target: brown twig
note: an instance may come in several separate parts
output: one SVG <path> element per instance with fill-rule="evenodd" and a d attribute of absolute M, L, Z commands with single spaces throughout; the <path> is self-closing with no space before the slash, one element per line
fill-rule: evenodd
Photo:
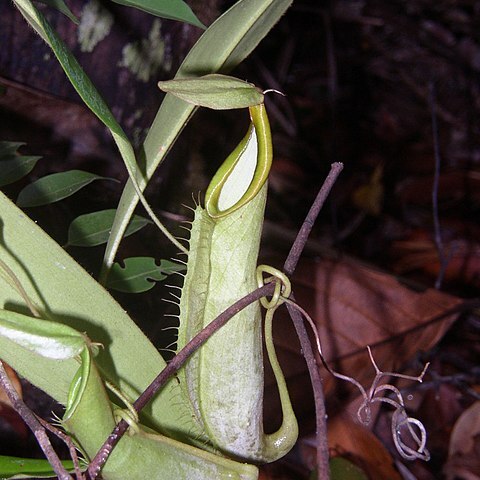
<path fill-rule="evenodd" d="M 11 383 L 9 378 L 4 368 L 2 360 L 0 363 L 0 384 L 6 393 L 14 409 L 21 417 L 31 430 L 35 436 L 40 446 L 59 480 L 72 480 L 72 478 L 62 464 L 59 458 L 54 450 L 46 433 L 45 430 L 35 415 L 24 403 Z"/>
<path fill-rule="evenodd" d="M 263 297 L 274 294 L 275 283 L 269 283 L 252 292 L 234 303 L 194 337 L 169 363 L 160 373 L 140 396 L 133 405 L 137 412 L 141 411 L 166 382 L 179 370 L 193 353 L 197 350 L 217 331 L 223 326 L 237 313 L 247 306 Z M 300 339 L 312 381 L 316 403 L 317 425 L 317 434 L 319 439 L 318 458 L 318 480 L 325 480 L 329 479 L 328 458 L 328 447 L 326 443 L 326 426 L 324 396 L 320 378 L 307 332 L 300 316 L 294 309 L 289 311 Z M 291 275 L 294 271 L 315 221 L 328 195 L 343 167 L 342 163 L 334 163 L 311 208 L 300 230 L 284 265 L 284 272 Z M 116 426 L 104 443 L 91 462 L 87 471 L 87 478 L 95 479 L 106 462 L 111 452 L 128 428 L 128 423 L 122 420 Z"/>
<path fill-rule="evenodd" d="M 321 379 L 309 337 L 300 313 L 288 302 L 286 306 L 297 333 L 309 372 L 314 394 L 316 417 L 317 459 L 317 480 L 326 480 L 330 479 L 329 462 L 325 401 Z M 284 272 L 289 276 L 293 274 L 312 228 L 332 188 L 343 168 L 343 163 L 334 163 L 313 204 L 301 228 L 284 264 Z M 294 294 L 289 297 L 294 301 Z"/>
<path fill-rule="evenodd" d="M 435 282 L 435 288 L 440 289 L 442 284 L 445 272 L 449 259 L 445 257 L 444 247 L 442 238 L 440 222 L 439 218 L 438 199 L 439 184 L 441 163 L 441 159 L 438 132 L 438 125 L 436 111 L 436 104 L 435 100 L 436 94 L 434 82 L 430 82 L 429 87 L 429 101 L 431 113 L 432 133 L 433 138 L 434 156 L 435 161 L 434 176 L 432 190 L 432 203 L 434 231 L 434 238 L 440 265 L 439 273 Z"/>
<path fill-rule="evenodd" d="M 81 471 L 80 466 L 79 459 L 77 454 L 77 450 L 71 437 L 59 429 L 55 427 L 50 423 L 37 416 L 37 419 L 44 428 L 52 433 L 63 441 L 69 449 L 69 453 L 74 465 L 75 473 L 77 480 L 83 480 L 84 477 Z"/>
<path fill-rule="evenodd" d="M 329 458 L 327 436 L 327 428 L 326 419 L 325 400 L 322 383 L 309 337 L 300 313 L 290 304 L 286 304 L 287 309 L 292 320 L 298 337 L 300 341 L 302 352 L 306 361 L 312 385 L 314 395 L 316 419 L 317 457 L 317 480 L 327 480 L 330 478 L 329 469 Z M 294 300 L 294 295 L 289 296 Z"/>
<path fill-rule="evenodd" d="M 343 164 L 338 162 L 332 164 L 331 169 L 320 190 L 302 225 L 298 234 L 291 248 L 284 265 L 283 271 L 289 276 L 291 276 L 295 270 L 306 243 L 309 235 L 317 217 L 325 202 L 325 201 L 338 177 L 343 168 Z"/>

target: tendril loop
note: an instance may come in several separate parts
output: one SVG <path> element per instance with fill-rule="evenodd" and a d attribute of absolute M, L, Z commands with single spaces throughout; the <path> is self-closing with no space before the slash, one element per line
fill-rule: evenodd
<path fill-rule="evenodd" d="M 138 413 L 133 406 L 131 402 L 124 393 L 123 393 L 112 384 L 107 381 L 105 383 L 106 387 L 116 395 L 123 402 L 126 407 L 125 409 L 118 408 L 114 408 L 113 415 L 114 413 L 114 418 L 117 423 L 123 420 L 129 425 L 128 430 L 128 434 L 132 436 L 139 433 L 140 429 L 138 425 L 139 421 Z"/>
<path fill-rule="evenodd" d="M 291 292 L 291 284 L 289 279 L 286 274 L 271 266 L 265 265 L 259 265 L 256 270 L 258 288 L 261 287 L 268 283 L 275 282 L 275 290 L 270 300 L 265 297 L 261 298 L 260 301 L 263 307 L 268 310 L 275 309 L 283 303 L 284 303 L 284 299 L 289 297 Z M 271 275 L 270 277 L 264 278 L 264 273 Z"/>
<path fill-rule="evenodd" d="M 138 415 L 132 415 L 132 411 L 128 409 L 115 408 L 113 414 L 114 412 L 114 418 L 117 423 L 123 420 L 129 425 L 128 430 L 128 435 L 132 436 L 139 433 L 140 429 L 138 425 Z"/>

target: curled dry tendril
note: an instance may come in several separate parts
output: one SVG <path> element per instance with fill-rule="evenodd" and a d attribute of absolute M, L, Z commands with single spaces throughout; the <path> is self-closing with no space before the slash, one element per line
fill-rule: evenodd
<path fill-rule="evenodd" d="M 324 358 L 320 340 L 315 323 L 309 315 L 300 305 L 288 298 L 291 292 L 291 285 L 287 276 L 273 267 L 262 265 L 257 268 L 257 279 L 259 287 L 266 283 L 275 282 L 275 290 L 271 299 L 262 298 L 261 303 L 267 310 L 267 316 L 273 316 L 273 312 L 283 303 L 291 305 L 301 313 L 312 329 L 314 334 L 318 353 L 326 369 L 335 377 L 355 385 L 364 399 L 357 412 L 357 419 L 366 426 L 370 423 L 372 415 L 372 405 L 377 402 L 389 404 L 394 408 L 391 423 L 391 430 L 394 443 L 397 450 L 401 457 L 407 460 L 421 459 L 427 462 L 430 458 L 430 454 L 426 447 L 426 440 L 427 436 L 425 427 L 419 420 L 408 416 L 405 407 L 403 397 L 399 389 L 389 383 L 378 385 L 383 377 L 395 377 L 413 381 L 422 382 L 429 364 L 428 362 L 419 376 L 412 376 L 391 372 L 382 372 L 374 360 L 370 346 L 367 346 L 370 360 L 375 370 L 375 377 L 368 391 L 354 378 L 333 371 Z M 417 448 L 413 448 L 403 440 L 406 434 L 410 437 L 408 443 L 413 443 Z M 393 398 L 379 395 L 383 392 L 389 392 Z M 270 274 L 272 277 L 263 278 L 264 273 Z"/>

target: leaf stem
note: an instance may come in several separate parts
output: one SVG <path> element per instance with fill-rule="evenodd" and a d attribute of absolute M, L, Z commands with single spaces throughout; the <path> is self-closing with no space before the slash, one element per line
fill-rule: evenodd
<path fill-rule="evenodd" d="M 433 183 L 432 188 L 432 211 L 434 230 L 434 239 L 439 261 L 440 268 L 435 283 L 435 288 L 440 290 L 444 277 L 446 268 L 450 259 L 445 256 L 439 216 L 438 199 L 441 162 L 440 145 L 438 131 L 438 125 L 436 111 L 436 91 L 434 82 L 429 82 L 429 101 L 431 113 L 432 137 L 434 152 L 434 158 L 435 162 Z"/>

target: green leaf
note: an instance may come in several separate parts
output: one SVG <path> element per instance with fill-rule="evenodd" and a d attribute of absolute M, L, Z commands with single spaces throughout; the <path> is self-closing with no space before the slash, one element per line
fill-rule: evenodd
<path fill-rule="evenodd" d="M 191 104 L 218 110 L 245 108 L 263 103 L 264 97 L 263 93 L 255 85 L 239 79 L 229 76 L 217 74 L 211 74 L 196 78 L 180 79 L 157 82 L 160 89 L 177 97 Z"/>
<path fill-rule="evenodd" d="M 92 173 L 79 170 L 72 170 L 45 176 L 34 182 L 28 185 L 20 192 L 16 202 L 19 207 L 32 207 L 44 205 L 56 202 L 72 195 L 95 180 L 108 180 L 117 181 L 114 179 L 100 176 Z"/>
<path fill-rule="evenodd" d="M 56 476 L 49 462 L 45 459 L 33 459 L 8 456 L 0 456 L 0 478 L 16 479 L 36 477 L 37 478 L 50 478 Z M 74 467 L 73 462 L 69 460 L 66 460 L 61 462 L 65 468 L 70 471 L 73 471 Z"/>
<path fill-rule="evenodd" d="M 46 42 L 51 48 L 75 89 L 86 104 L 109 129 L 120 153 L 130 177 L 133 186 L 144 207 L 156 225 L 179 250 L 185 250 L 184 246 L 174 237 L 158 219 L 143 195 L 139 182 L 143 182 L 143 177 L 140 173 L 137 165 L 134 151 L 131 143 L 91 81 L 63 41 L 59 37 L 45 18 L 34 6 L 30 0 L 13 0 L 15 4 L 28 22 Z M 114 240 L 119 243 L 120 239 L 118 237 Z M 126 228 L 128 224 L 128 219 L 124 226 Z"/>
<path fill-rule="evenodd" d="M 78 25 L 79 24 L 79 20 L 78 19 L 73 13 L 63 0 L 35 0 L 37 1 L 45 4 L 56 9 L 66 16 L 74 23 Z"/>
<path fill-rule="evenodd" d="M 24 143 L 3 141 L 0 144 L 0 187 L 7 185 L 16 181 L 28 174 L 33 169 L 37 162 L 42 157 L 38 156 L 23 156 L 18 154 L 17 151 Z"/>
<path fill-rule="evenodd" d="M 86 338 L 74 329 L 66 325 L 55 322 L 29 316 L 7 310 L 0 309 L 0 336 L 4 337 L 30 351 L 43 357 L 58 360 L 70 359 L 76 357 L 86 346 Z"/>
<path fill-rule="evenodd" d="M 206 28 L 194 14 L 188 5 L 183 0 L 111 0 L 116 3 L 136 8 L 160 17 L 185 22 L 204 29 Z"/>
<path fill-rule="evenodd" d="M 48 312 L 49 318 L 83 332 L 87 332 L 90 339 L 103 345 L 105 349 L 99 351 L 96 361 L 103 378 L 110 381 L 131 398 L 137 397 L 166 365 L 159 352 L 122 308 L 101 285 L 97 282 L 33 221 L 0 192 L 0 208 L 2 224 L 0 240 L 0 259 L 9 266 L 33 303 L 42 312 Z M 75 359 L 60 361 L 41 357 L 0 336 L 1 359 L 15 367 L 16 371 L 61 403 L 66 405 L 71 381 L 80 366 Z M 172 381 L 151 401 L 149 409 L 143 411 L 142 416 L 150 426 L 179 435 L 178 419 L 188 408 L 185 403 L 178 402 L 177 382 Z M 0 274 L 0 305 L 24 305 L 25 301 L 22 295 Z M 193 422 L 187 417 L 180 427 L 186 432 L 194 428 Z"/>
<path fill-rule="evenodd" d="M 162 260 L 158 266 L 155 259 L 151 257 L 132 257 L 124 260 L 124 268 L 118 263 L 114 263 L 107 280 L 107 288 L 128 293 L 139 293 L 147 291 L 155 286 L 155 282 L 165 279 L 168 274 L 179 271 L 184 270 L 185 266 L 166 260 Z"/>
<path fill-rule="evenodd" d="M 115 208 L 82 215 L 74 219 L 69 226 L 68 235 L 68 240 L 66 246 L 90 247 L 102 244 L 107 242 L 112 227 L 116 212 Z M 131 220 L 124 236 L 128 236 L 138 231 L 148 224 L 153 222 L 139 215 L 134 215 Z"/>
<path fill-rule="evenodd" d="M 176 79 L 215 73 L 221 71 L 225 73 L 232 70 L 250 54 L 278 21 L 294 0 L 240 0 L 219 18 L 208 28 L 190 51 L 176 74 Z M 143 145 L 146 169 L 146 178 L 139 181 L 140 186 L 143 190 L 159 165 L 164 159 L 186 124 L 195 111 L 195 106 L 186 103 L 172 95 L 167 94 L 156 116 Z M 138 202 L 137 194 L 130 179 L 124 189 L 111 235 L 105 251 L 104 264 L 107 269 L 112 265 L 119 243 Z"/>
<path fill-rule="evenodd" d="M 0 161 L 7 160 L 11 159 L 11 158 L 16 156 L 17 154 L 18 149 L 26 143 L 22 142 L 19 142 L 1 141 L 0 144 Z"/>
<path fill-rule="evenodd" d="M 341 457 L 334 457 L 329 461 L 330 468 L 330 472 L 331 480 L 368 480 L 368 476 L 357 466 L 345 458 Z M 312 475 L 311 479 L 317 477 Z"/>

